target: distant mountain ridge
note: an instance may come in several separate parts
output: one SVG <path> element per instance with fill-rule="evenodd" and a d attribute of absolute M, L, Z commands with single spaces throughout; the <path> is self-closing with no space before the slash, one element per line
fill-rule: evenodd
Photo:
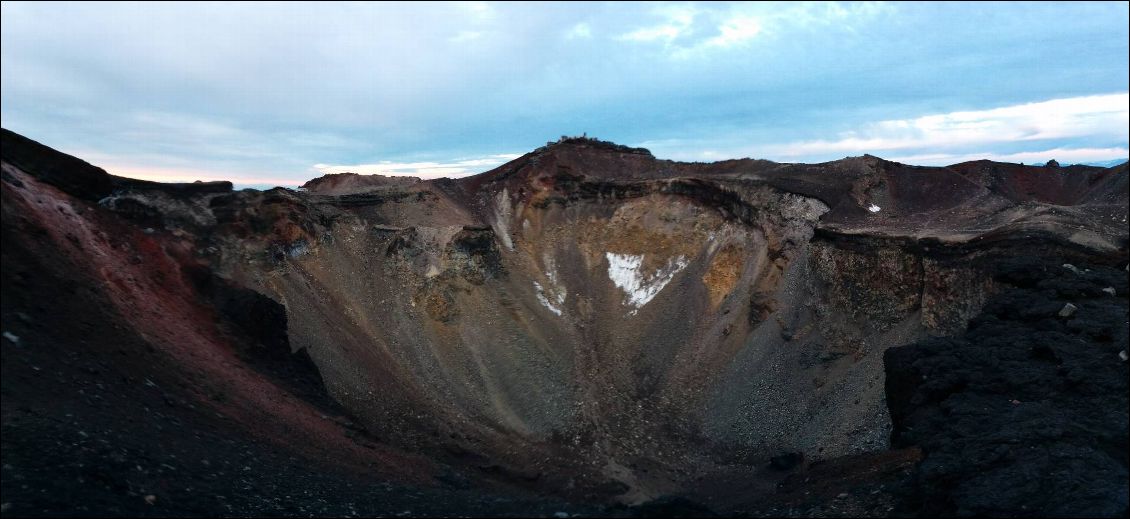
<path fill-rule="evenodd" d="M 1130 161 L 1130 158 L 1121 158 L 1119 159 L 1114 159 L 1103 161 L 1079 162 L 1062 162 L 1061 165 L 1079 165 L 1099 167 L 1115 167 Z M 1047 162 L 1037 162 L 1030 164 L 1034 166 L 1043 166 L 1047 164 Z"/>

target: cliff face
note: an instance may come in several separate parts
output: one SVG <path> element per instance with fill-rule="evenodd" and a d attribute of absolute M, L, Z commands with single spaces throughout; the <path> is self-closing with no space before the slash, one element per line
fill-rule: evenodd
<path fill-rule="evenodd" d="M 233 192 L 227 184 L 162 185 L 122 179 L 5 131 L 3 148 L 4 242 L 33 243 L 41 255 L 69 257 L 74 266 L 43 266 L 84 272 L 81 284 L 114 307 L 118 321 L 196 380 L 189 387 L 224 387 L 223 404 L 199 395 L 194 404 L 206 408 L 229 407 L 251 433 L 317 446 L 345 423 L 371 438 L 354 461 L 382 455 L 420 457 L 419 471 L 470 470 L 473 477 L 550 490 L 574 499 L 638 503 L 684 490 L 703 477 L 760 464 L 781 452 L 801 451 L 811 461 L 886 448 L 891 425 L 884 391 L 883 353 L 890 347 L 962 332 L 1000 286 L 993 266 L 1012 257 L 1036 254 L 1114 264 L 1126 259 L 1126 169 L 1075 168 L 1068 172 L 977 162 L 942 169 L 910 167 L 867 156 L 811 166 L 747 160 L 698 165 L 657 160 L 647 152 L 579 138 L 547 146 L 487 173 L 457 180 L 370 182 L 365 178 L 323 179 L 302 192 L 283 190 Z M 267 347 L 275 366 L 292 364 L 289 351 L 310 360 L 329 397 L 290 384 L 275 368 L 247 369 L 244 352 Z M 400 479 L 401 465 L 386 457 L 368 462 Z M 5 322 L 23 305 L 5 294 Z M 316 420 L 331 407 L 344 418 Z M 275 422 L 289 432 L 280 435 L 262 428 Z"/>

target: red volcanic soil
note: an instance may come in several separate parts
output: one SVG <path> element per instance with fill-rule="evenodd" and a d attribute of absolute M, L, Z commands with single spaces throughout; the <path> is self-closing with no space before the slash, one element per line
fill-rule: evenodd
<path fill-rule="evenodd" d="M 1118 175 L 1114 168 L 1095 175 L 1091 174 L 1092 168 L 1085 166 L 1071 166 L 1063 167 L 1053 164 L 1046 166 L 1035 166 L 1005 163 L 997 163 L 985 160 L 954 164 L 946 168 L 960 174 L 974 183 L 984 185 L 1016 202 L 1035 201 L 1059 205 L 1072 205 L 1080 203 L 1097 185 L 1101 185 L 1109 176 Z"/>
<path fill-rule="evenodd" d="M 461 510 L 470 515 L 518 514 L 540 509 L 571 509 L 551 502 L 531 503 L 520 496 L 488 497 L 466 488 L 463 478 L 419 455 L 400 453 L 365 433 L 325 393 L 320 376 L 303 353 L 281 363 L 258 351 L 238 327 L 205 303 L 185 269 L 195 264 L 191 241 L 163 231 L 146 231 L 7 167 L 3 184 L 2 315 L 2 361 L 3 498 L 4 516 L 111 515 L 344 515 L 381 510 L 431 516 Z"/>

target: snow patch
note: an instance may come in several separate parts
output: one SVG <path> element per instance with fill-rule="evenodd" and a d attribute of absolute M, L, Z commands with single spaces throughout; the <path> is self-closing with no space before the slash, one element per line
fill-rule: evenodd
<path fill-rule="evenodd" d="M 546 292 L 542 285 L 535 280 L 533 283 L 537 292 L 537 299 L 547 308 L 556 315 L 561 316 L 563 312 L 560 306 L 565 302 L 566 294 L 562 291 L 555 295 L 553 297 L 556 303 L 550 301 L 549 297 L 546 296 Z"/>
<path fill-rule="evenodd" d="M 627 295 L 626 304 L 635 308 L 630 313 L 635 314 L 638 309 L 652 300 L 671 280 L 674 275 L 690 264 L 684 256 L 669 259 L 666 265 L 649 276 L 642 271 L 644 255 L 619 254 L 607 252 L 606 257 L 609 264 L 608 273 L 610 280 Z"/>
<path fill-rule="evenodd" d="M 536 281 L 533 282 L 537 292 L 538 300 L 546 307 L 560 317 L 563 312 L 563 308 L 567 295 L 567 289 L 560 285 L 557 274 L 555 262 L 551 255 L 547 253 L 542 258 L 546 268 L 545 276 L 548 281 L 548 286 L 544 286 Z"/>

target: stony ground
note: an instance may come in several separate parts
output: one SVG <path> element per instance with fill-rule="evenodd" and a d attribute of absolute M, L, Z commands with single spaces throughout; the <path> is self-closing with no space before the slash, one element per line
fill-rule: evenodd
<path fill-rule="evenodd" d="M 1128 431 L 1127 274 L 1124 268 L 1094 265 L 1073 265 L 1040 257 L 1000 263 L 997 278 L 1007 287 L 993 297 L 964 334 L 891 349 L 886 356 L 888 398 L 895 427 L 893 440 L 896 445 L 920 445 L 925 455 L 899 512 L 928 516 L 1126 516 L 1128 501 L 1127 443 Z"/>

